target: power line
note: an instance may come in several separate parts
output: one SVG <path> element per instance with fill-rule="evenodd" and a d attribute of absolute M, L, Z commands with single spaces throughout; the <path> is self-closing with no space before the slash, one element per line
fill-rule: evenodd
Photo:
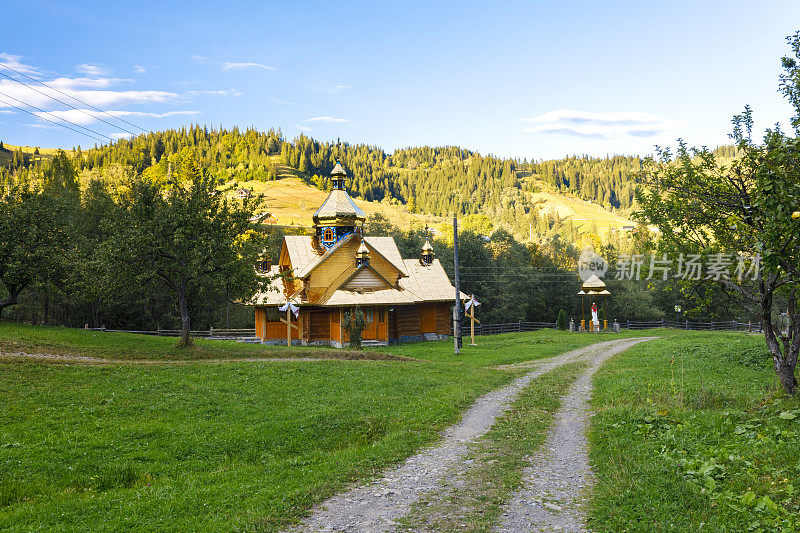
<path fill-rule="evenodd" d="M 101 137 L 104 137 L 112 141 L 114 140 L 108 136 L 76 123 L 58 116 L 50 112 L 44 110 L 36 106 L 27 103 L 12 96 L 6 94 L 0 91 L 0 95 L 1 95 L 16 101 L 20 103 L 25 106 L 30 107 L 48 115 L 52 116 L 59 120 L 63 121 L 90 132 Z M 30 113 L 38 117 L 41 116 L 34 113 Z"/>
<path fill-rule="evenodd" d="M 30 76 L 10 67 L 5 64 L 0 64 L 0 67 L 2 67 L 12 71 L 24 77 L 42 85 L 67 97 L 106 115 L 145 132 L 146 133 L 151 133 L 153 132 L 139 126 L 119 117 L 115 117 L 107 112 L 80 99 L 62 91 Z"/>
<path fill-rule="evenodd" d="M 20 81 L 15 79 L 7 74 L 0 71 L 0 75 L 1 75 L 19 84 L 44 96 L 62 104 L 74 110 L 81 112 L 114 128 L 121 129 L 127 133 L 135 136 L 135 133 L 125 128 L 107 121 L 95 115 L 94 115 L 83 109 L 76 108 L 76 107 L 35 88 Z"/>
<path fill-rule="evenodd" d="M 14 105 L 1 99 L 0 98 L 0 102 L 8 106 L 24 112 L 41 119 L 59 126 L 63 127 L 80 134 L 84 135 L 100 142 L 105 142 L 104 140 L 89 134 L 60 123 L 50 120 L 44 117 L 39 116 L 32 112 L 20 107 Z"/>

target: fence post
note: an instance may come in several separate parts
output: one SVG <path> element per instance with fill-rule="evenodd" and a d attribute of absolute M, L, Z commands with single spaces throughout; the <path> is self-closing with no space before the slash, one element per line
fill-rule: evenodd
<path fill-rule="evenodd" d="M 713 331 L 714 331 L 714 324 L 713 319 L 710 323 L 710 330 Z"/>
<path fill-rule="evenodd" d="M 518 332 L 522 332 L 522 322 L 521 319 L 518 323 Z"/>

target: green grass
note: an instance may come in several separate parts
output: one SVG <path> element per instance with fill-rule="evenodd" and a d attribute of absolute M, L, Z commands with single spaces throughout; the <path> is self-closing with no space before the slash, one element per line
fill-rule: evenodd
<path fill-rule="evenodd" d="M 552 424 L 556 410 L 561 406 L 561 399 L 586 366 L 586 362 L 575 362 L 557 368 L 533 381 L 485 436 L 477 442 L 469 457 L 472 462 L 469 466 L 459 465 L 454 482 L 442 491 L 425 497 L 415 504 L 403 524 L 406 530 L 443 531 L 490 531 L 495 525 L 510 495 L 522 486 L 523 469 L 529 465 L 530 458 L 543 443 Z"/>
<path fill-rule="evenodd" d="M 299 519 L 313 505 L 353 482 L 370 478 L 435 440 L 480 395 L 504 384 L 523 371 L 495 369 L 494 365 L 546 357 L 608 338 L 555 332 L 481 338 L 479 347 L 466 347 L 461 357 L 452 356 L 452 344 L 444 342 L 393 347 L 380 354 L 418 357 L 424 361 L 233 362 L 224 364 L 74 365 L 0 361 L 0 529 L 18 531 L 38 529 L 114 531 L 119 530 L 274 530 Z M 4 324 L 0 326 L 0 351 L 26 351 L 125 359 L 187 359 L 274 356 L 277 348 L 201 340 L 194 351 L 174 350 L 175 339 Z M 291 348 L 285 355 L 322 354 L 324 350 Z"/>
<path fill-rule="evenodd" d="M 609 361 L 596 375 L 593 407 L 599 411 L 593 419 L 590 432 L 591 458 L 597 479 L 589 525 L 596 531 L 794 531 L 800 528 L 800 504 L 798 478 L 800 471 L 800 401 L 782 396 L 762 337 L 739 334 L 682 332 L 636 346 Z"/>
<path fill-rule="evenodd" d="M 349 358 L 374 358 L 382 356 L 373 352 L 365 351 L 357 352 L 318 347 L 291 347 L 241 343 L 221 340 L 195 339 L 194 346 L 187 348 L 176 348 L 177 338 L 135 334 L 91 331 L 71 328 L 26 325 L 4 322 L 0 322 L 0 352 L 10 352 L 43 353 L 59 355 L 75 355 L 117 360 L 177 360 L 216 359 L 292 357 Z"/>

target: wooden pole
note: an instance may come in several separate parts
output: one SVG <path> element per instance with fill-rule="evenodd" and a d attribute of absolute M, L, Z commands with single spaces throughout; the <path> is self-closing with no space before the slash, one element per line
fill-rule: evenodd
<path fill-rule="evenodd" d="M 287 328 L 287 346 L 291 348 L 291 305 L 287 302 L 286 318 Z"/>
<path fill-rule="evenodd" d="M 460 285 L 459 272 L 458 249 L 458 235 L 457 216 L 453 216 L 454 238 L 454 265 L 455 297 L 455 303 L 453 312 L 454 330 L 454 351 L 455 355 L 460 355 L 461 341 L 460 301 Z"/>
<path fill-rule="evenodd" d="M 474 301 L 470 308 L 471 330 L 471 345 L 475 345 L 475 319 L 474 312 L 475 308 Z"/>

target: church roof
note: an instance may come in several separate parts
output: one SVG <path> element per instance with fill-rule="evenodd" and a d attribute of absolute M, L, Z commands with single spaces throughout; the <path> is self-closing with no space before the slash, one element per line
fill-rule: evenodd
<path fill-rule="evenodd" d="M 312 236 L 285 236 L 284 242 L 296 277 L 304 278 L 310 274 L 316 267 L 320 265 L 340 247 L 355 236 L 351 234 L 338 242 L 322 254 L 315 250 L 312 243 Z M 371 252 L 377 253 L 398 269 L 403 276 L 407 275 L 404 262 L 392 237 L 365 237 L 363 240 Z"/>
<path fill-rule="evenodd" d="M 343 220 L 362 221 L 366 220 L 366 215 L 363 210 L 358 207 L 346 191 L 342 189 L 333 189 L 321 206 L 313 215 L 313 220 L 315 224 Z"/>
<path fill-rule="evenodd" d="M 401 288 L 415 294 L 417 302 L 428 301 L 440 301 L 455 300 L 455 290 L 450 281 L 439 260 L 435 258 L 429 266 L 422 265 L 417 259 L 404 260 L 409 277 L 399 279 L 398 283 Z M 461 296 L 462 300 L 470 297 L 462 292 Z"/>
<path fill-rule="evenodd" d="M 375 290 L 357 291 L 343 289 L 344 283 L 337 288 L 331 287 L 315 305 L 324 306 L 383 305 L 395 305 L 454 300 L 455 291 L 447 275 L 438 259 L 428 266 L 422 266 L 416 258 L 411 260 L 403 260 L 408 276 L 398 280 L 398 287 Z M 252 300 L 255 305 L 279 305 L 285 301 L 280 280 L 276 281 Z M 342 277 L 346 278 L 358 268 L 354 268 L 344 273 Z M 461 296 L 462 300 L 470 297 L 462 291 Z M 301 305 L 309 302 L 299 301 Z M 379 239 L 391 239 L 390 236 Z M 277 267 L 272 268 L 277 274 Z"/>

